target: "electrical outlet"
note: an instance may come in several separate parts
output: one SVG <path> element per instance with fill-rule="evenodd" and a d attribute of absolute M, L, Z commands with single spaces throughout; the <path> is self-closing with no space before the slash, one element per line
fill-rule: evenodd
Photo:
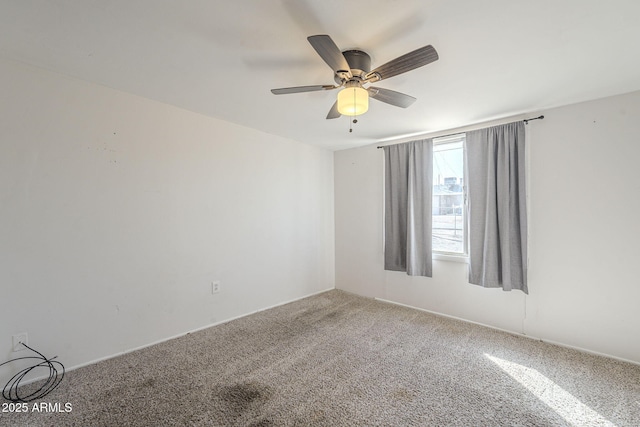
<path fill-rule="evenodd" d="M 28 345 L 28 336 L 26 332 L 25 333 L 21 333 L 14 335 L 13 334 L 12 341 L 13 345 L 12 350 L 14 352 L 22 351 L 27 349 L 21 344 L 23 343 L 27 345 Z"/>
<path fill-rule="evenodd" d="M 221 284 L 221 282 L 219 281 L 212 281 L 211 284 L 211 293 L 214 294 L 220 292 Z"/>

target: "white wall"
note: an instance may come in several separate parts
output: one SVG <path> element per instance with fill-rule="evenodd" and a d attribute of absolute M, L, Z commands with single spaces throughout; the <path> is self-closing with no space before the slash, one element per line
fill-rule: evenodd
<path fill-rule="evenodd" d="M 529 296 L 518 291 L 506 292 L 467 284 L 467 264 L 435 260 L 433 278 L 414 278 L 402 273 L 384 271 L 382 249 L 383 173 L 382 152 L 373 146 L 335 152 L 336 242 L 336 287 L 359 294 L 386 299 L 555 342 L 640 363 L 640 284 L 637 265 L 640 259 L 640 166 L 640 91 L 629 94 L 544 111 L 545 119 L 529 123 L 530 249 Z"/>
<path fill-rule="evenodd" d="M 71 367 L 334 287 L 333 153 L 134 96 L 20 64 L 0 61 L 0 243 L 0 357 L 3 361 L 26 353 L 11 353 L 12 334 L 28 332 L 30 345 Z M 212 296 L 210 281 L 222 280 L 222 292 Z"/>

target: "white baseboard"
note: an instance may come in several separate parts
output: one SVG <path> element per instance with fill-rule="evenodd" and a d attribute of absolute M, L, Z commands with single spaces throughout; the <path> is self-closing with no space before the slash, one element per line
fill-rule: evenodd
<path fill-rule="evenodd" d="M 397 302 L 376 297 L 374 300 L 400 306 L 428 313 L 439 316 L 453 319 L 469 323 L 518 336 L 562 347 L 567 348 L 586 353 L 608 358 L 640 366 L 640 362 L 627 359 L 608 354 L 595 351 L 555 341 L 524 334 L 520 332 L 508 330 L 466 319 L 434 311 L 413 306 Z"/>
<path fill-rule="evenodd" d="M 274 308 L 297 301 L 335 289 L 336 288 L 329 288 L 324 290 L 319 291 L 303 296 L 289 300 L 263 308 L 210 324 L 165 338 L 120 352 L 96 359 L 67 368 L 65 366 L 65 372 L 70 372 L 77 369 L 98 363 L 107 360 L 137 351 L 178 338 L 193 333 L 223 324 L 257 313 Z M 20 386 L 26 385 L 47 378 L 46 376 L 30 379 L 20 383 Z"/>

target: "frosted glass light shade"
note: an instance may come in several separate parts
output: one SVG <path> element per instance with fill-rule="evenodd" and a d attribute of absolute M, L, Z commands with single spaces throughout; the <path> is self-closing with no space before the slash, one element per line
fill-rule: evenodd
<path fill-rule="evenodd" d="M 337 98 L 337 106 L 338 112 L 342 115 L 351 116 L 363 114 L 368 111 L 369 97 L 368 92 L 364 89 L 360 87 L 348 87 L 339 91 Z"/>

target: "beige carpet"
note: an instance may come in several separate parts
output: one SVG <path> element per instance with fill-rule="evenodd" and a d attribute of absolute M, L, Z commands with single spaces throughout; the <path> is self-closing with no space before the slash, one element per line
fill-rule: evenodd
<path fill-rule="evenodd" d="M 331 291 L 68 373 L 60 387 L 44 399 L 44 403 L 71 403 L 71 412 L 0 413 L 0 425 L 5 426 L 379 426 L 640 426 L 640 367 L 563 348 L 473 325 L 337 291 Z"/>

